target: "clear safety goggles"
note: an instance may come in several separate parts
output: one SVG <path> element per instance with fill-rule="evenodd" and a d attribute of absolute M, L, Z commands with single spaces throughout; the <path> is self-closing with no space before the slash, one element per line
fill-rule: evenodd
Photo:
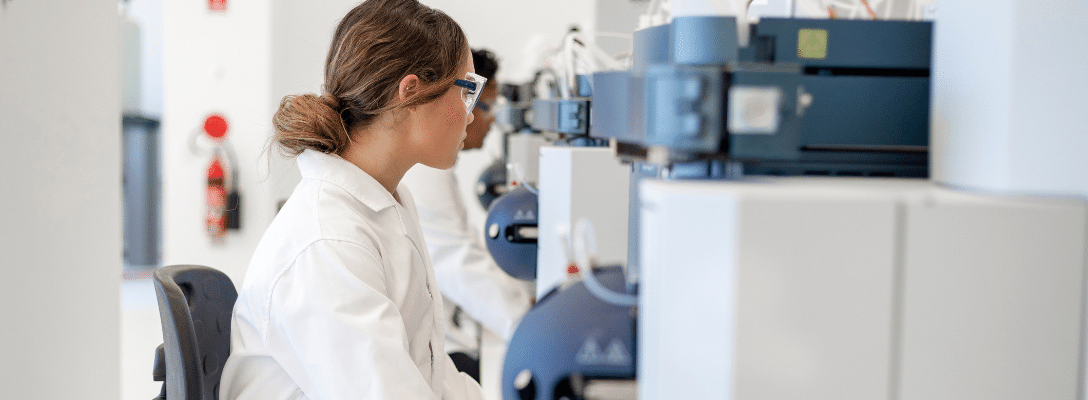
<path fill-rule="evenodd" d="M 461 95 L 462 99 L 466 106 L 467 114 L 465 115 L 471 114 L 474 107 L 481 94 L 487 79 L 481 76 L 471 72 L 466 74 L 465 79 L 456 79 L 454 84 L 462 88 Z"/>

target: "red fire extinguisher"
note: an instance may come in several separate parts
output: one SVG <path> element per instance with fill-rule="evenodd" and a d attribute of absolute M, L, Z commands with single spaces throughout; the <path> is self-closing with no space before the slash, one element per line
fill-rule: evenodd
<path fill-rule="evenodd" d="M 212 157 L 212 161 L 207 171 L 207 184 L 205 192 L 205 204 L 206 208 L 205 223 L 205 227 L 208 234 L 214 241 L 221 241 L 225 237 L 227 226 L 227 195 L 224 177 L 225 175 L 224 170 L 220 157 L 217 155 Z"/>
<path fill-rule="evenodd" d="M 205 191 L 205 215 L 204 222 L 206 232 L 213 241 L 220 242 L 225 238 L 228 229 L 240 229 L 240 198 L 235 183 L 236 172 L 229 143 L 226 139 L 228 127 L 226 119 L 220 115 L 214 114 L 205 119 L 204 131 L 216 145 L 206 175 L 207 181 Z"/>

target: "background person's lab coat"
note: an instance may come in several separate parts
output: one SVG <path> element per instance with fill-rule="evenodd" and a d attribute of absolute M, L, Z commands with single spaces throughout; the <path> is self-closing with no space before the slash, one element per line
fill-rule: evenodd
<path fill-rule="evenodd" d="M 531 296 L 524 282 L 509 276 L 497 266 L 487 250 L 478 231 L 469 225 L 465 203 L 458 189 L 457 178 L 452 170 L 440 170 L 417 164 L 401 180 L 413 193 L 421 225 L 440 289 L 446 300 L 447 324 L 447 352 L 459 351 L 475 355 L 478 351 L 478 334 L 474 326 L 477 321 L 490 331 L 509 341 L 518 322 L 531 305 Z M 455 304 L 476 321 L 467 321 L 463 313 L 460 317 L 460 330 L 452 325 Z"/>
<path fill-rule="evenodd" d="M 225 399 L 399 399 L 482 399 L 481 387 L 467 375 L 458 372 L 444 349 L 444 317 L 442 301 L 420 231 L 412 197 L 402 184 L 397 190 L 402 204 L 366 172 L 338 156 L 307 150 L 297 158 L 302 179 L 259 243 L 241 287 L 232 322 L 231 354 L 223 370 L 221 396 Z"/>

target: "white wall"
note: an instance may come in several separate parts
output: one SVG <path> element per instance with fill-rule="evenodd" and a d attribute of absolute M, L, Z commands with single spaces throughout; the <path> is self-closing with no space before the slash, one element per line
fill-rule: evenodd
<path fill-rule="evenodd" d="M 0 322 L 0 397 L 12 399 L 115 399 L 119 398 L 119 353 L 120 275 L 122 271 L 120 81 L 119 23 L 116 0 L 93 0 L 73 2 L 15 1 L 0 2 L 0 133 L 6 150 L 0 160 L 0 184 L 3 188 L 0 212 Z"/>
<path fill-rule="evenodd" d="M 271 3 L 263 1 L 230 1 L 225 12 L 208 11 L 208 2 L 194 1 L 183 2 L 167 1 L 163 5 L 163 118 L 162 122 L 163 198 L 163 264 L 200 264 L 223 270 L 238 286 L 258 240 L 276 211 L 275 204 L 261 170 L 266 164 L 259 157 L 271 129 L 270 85 L 271 35 Z M 221 243 L 213 243 L 204 228 L 206 174 L 211 158 L 209 153 L 191 151 L 189 144 L 190 135 L 201 132 L 204 120 L 210 113 L 221 113 L 229 122 L 228 136 L 238 156 L 239 176 L 238 184 L 242 195 L 241 229 L 229 232 Z"/>
<path fill-rule="evenodd" d="M 484 0 L 467 2 L 462 0 L 422 0 L 424 4 L 444 11 L 461 25 L 467 36 L 471 46 L 492 49 L 500 58 L 499 79 L 518 82 L 529 81 L 540 57 L 540 52 L 556 46 L 572 25 L 577 25 L 585 31 L 590 32 L 595 28 L 594 11 L 595 2 L 583 0 L 532 1 L 528 0 Z"/>
<path fill-rule="evenodd" d="M 162 66 L 163 44 L 163 0 L 128 0 L 127 10 L 129 17 L 139 25 L 140 37 L 139 49 L 140 65 L 140 91 L 139 96 L 140 102 L 139 111 L 145 116 L 152 118 L 161 118 L 163 109 Z"/>

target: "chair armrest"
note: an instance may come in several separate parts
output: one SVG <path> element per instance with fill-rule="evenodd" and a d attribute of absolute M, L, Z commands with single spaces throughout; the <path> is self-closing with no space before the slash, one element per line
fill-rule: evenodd
<path fill-rule="evenodd" d="M 165 357 L 164 344 L 159 344 L 156 350 L 153 371 L 153 377 L 154 381 L 165 381 L 166 377 L 166 362 Z"/>

